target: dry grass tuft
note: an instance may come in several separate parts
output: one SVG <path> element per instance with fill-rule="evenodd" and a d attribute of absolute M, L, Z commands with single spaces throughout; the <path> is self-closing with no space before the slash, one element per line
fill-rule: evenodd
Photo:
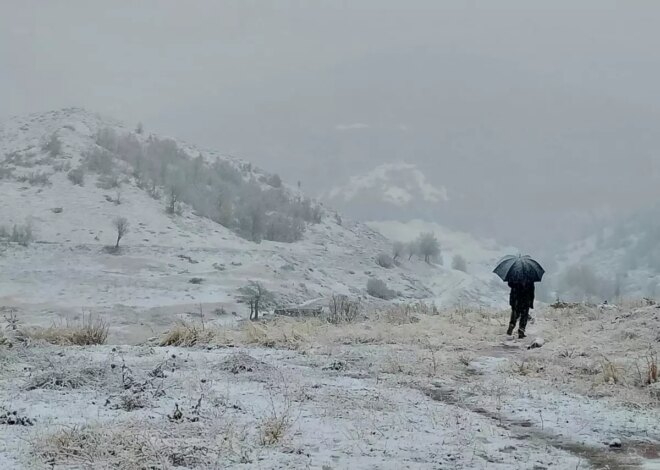
<path fill-rule="evenodd" d="M 83 315 L 80 323 L 76 324 L 67 323 L 61 326 L 55 325 L 48 328 L 33 328 L 20 330 L 18 336 L 23 340 L 44 341 L 53 344 L 63 346 L 70 346 L 75 345 L 79 346 L 98 345 L 105 344 L 109 331 L 109 327 L 107 323 L 101 319 Z"/>
<path fill-rule="evenodd" d="M 213 340 L 215 336 L 214 331 L 206 328 L 203 324 L 199 324 L 187 322 L 180 322 L 175 327 L 168 331 L 159 343 L 160 346 L 175 346 L 190 347 L 199 345 L 210 344 Z"/>
<path fill-rule="evenodd" d="M 602 378 L 605 383 L 614 384 L 619 384 L 623 382 L 623 368 L 617 365 L 611 361 L 604 357 L 602 364 Z"/>
<path fill-rule="evenodd" d="M 224 452 L 212 442 L 207 443 L 199 438 L 199 429 L 193 427 L 189 429 L 184 425 L 167 428 L 144 422 L 129 422 L 129 423 L 65 427 L 53 433 L 38 436 L 31 442 L 35 456 L 51 468 L 113 468 L 125 470 L 162 469 L 181 467 L 186 468 L 213 468 L 223 454 L 233 460 L 232 449 L 228 448 Z M 220 433 L 228 439 L 232 436 L 224 430 L 219 429 L 211 431 L 215 434 Z M 226 446 L 228 445 L 221 437 L 220 441 Z"/>
<path fill-rule="evenodd" d="M 26 385 L 26 390 L 47 389 L 54 389 L 58 390 L 67 389 L 78 389 L 95 383 L 103 376 L 104 372 L 102 369 L 94 368 L 85 368 L 75 369 L 71 368 L 65 369 L 66 368 L 57 369 L 54 365 L 52 369 L 37 374 L 31 377 Z"/>
<path fill-rule="evenodd" d="M 77 468 L 120 468 L 128 470 L 137 470 L 145 468 L 162 468 L 167 465 L 167 459 L 165 453 L 159 452 L 156 443 L 151 440 L 146 432 L 140 432 L 138 428 L 128 427 L 116 429 L 86 426 L 76 426 L 63 429 L 45 437 L 36 443 L 36 453 L 46 463 L 54 467 L 67 466 Z"/>
<path fill-rule="evenodd" d="M 274 445 L 282 441 L 290 431 L 296 419 L 293 415 L 293 401 L 288 391 L 285 386 L 284 392 L 282 396 L 283 400 L 282 405 L 278 407 L 271 392 L 270 399 L 270 407 L 267 415 L 261 422 L 259 426 L 259 441 L 261 445 L 266 446 Z"/>

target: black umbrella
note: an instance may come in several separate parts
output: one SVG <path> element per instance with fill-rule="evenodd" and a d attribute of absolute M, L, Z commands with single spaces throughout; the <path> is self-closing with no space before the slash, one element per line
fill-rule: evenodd
<path fill-rule="evenodd" d="M 539 263 L 530 257 L 521 255 L 515 256 L 510 255 L 503 258 L 498 264 L 494 271 L 504 282 L 540 282 L 545 272 Z"/>

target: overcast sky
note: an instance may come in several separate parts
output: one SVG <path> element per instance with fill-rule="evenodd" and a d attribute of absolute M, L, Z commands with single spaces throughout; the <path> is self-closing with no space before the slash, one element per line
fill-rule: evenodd
<path fill-rule="evenodd" d="M 531 240 L 555 240 L 572 235 L 603 214 L 627 212 L 660 200 L 660 1 L 528 1 L 319 0 L 259 1 L 180 1 L 0 0 L 0 118 L 77 105 L 132 123 L 143 121 L 148 129 L 246 158 L 294 183 L 300 179 L 310 192 L 319 191 L 382 162 L 407 161 L 418 164 L 433 182 L 449 190 L 445 223 L 529 247 Z"/>

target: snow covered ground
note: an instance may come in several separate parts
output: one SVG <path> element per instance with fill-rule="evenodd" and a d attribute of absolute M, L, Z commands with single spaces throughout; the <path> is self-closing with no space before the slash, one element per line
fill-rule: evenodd
<path fill-rule="evenodd" d="M 435 469 L 439 468 L 562 469 L 660 469 L 660 388 L 645 383 L 650 359 L 657 351 L 659 310 L 655 306 L 632 308 L 545 310 L 537 314 L 529 334 L 545 338 L 542 348 L 527 350 L 530 340 L 507 340 L 503 333 L 507 312 L 461 310 L 436 313 L 419 306 L 382 311 L 356 323 L 333 325 L 314 319 L 278 319 L 211 330 L 204 343 L 193 347 L 158 346 L 160 339 L 138 346 L 52 346 L 20 334 L 22 325 L 5 331 L 12 348 L 3 343 L 0 367 L 0 467 L 7 468 L 188 468 Z"/>

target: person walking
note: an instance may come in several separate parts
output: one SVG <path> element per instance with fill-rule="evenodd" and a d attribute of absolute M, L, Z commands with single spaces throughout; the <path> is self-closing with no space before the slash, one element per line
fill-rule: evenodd
<path fill-rule="evenodd" d="M 518 323 L 518 337 L 522 339 L 526 337 L 525 331 L 529 317 L 529 310 L 534 308 L 535 290 L 534 282 L 509 282 L 508 284 L 511 290 L 510 295 L 511 316 L 509 326 L 507 331 L 507 335 L 512 335 L 517 323 Z"/>
<path fill-rule="evenodd" d="M 518 325 L 518 338 L 524 338 L 527 336 L 525 331 L 529 317 L 529 310 L 534 308 L 535 292 L 535 282 L 541 282 L 545 271 L 539 263 L 527 255 L 510 255 L 502 258 L 496 267 L 493 272 L 499 276 L 511 288 L 509 303 L 511 307 L 511 316 L 507 334 L 512 335 L 517 323 Z"/>

